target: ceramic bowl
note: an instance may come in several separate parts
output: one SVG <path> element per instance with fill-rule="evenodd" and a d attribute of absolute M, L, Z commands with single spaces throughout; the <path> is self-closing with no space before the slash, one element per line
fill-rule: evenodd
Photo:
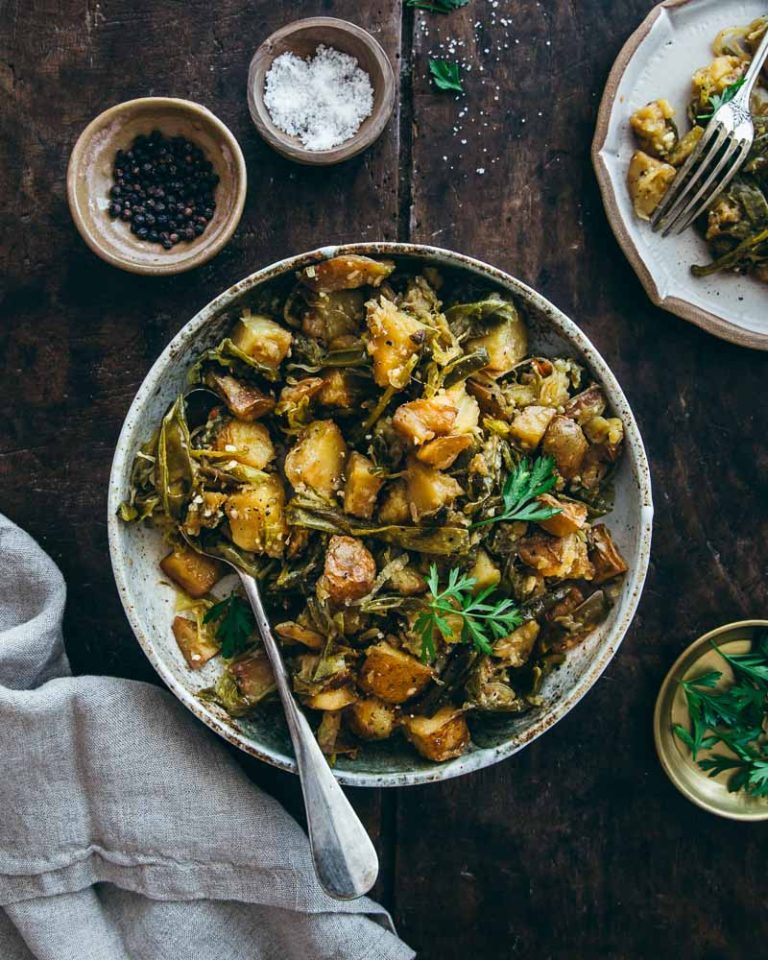
<path fill-rule="evenodd" d="M 94 119 L 80 135 L 71 154 L 67 175 L 68 203 L 77 229 L 91 250 L 113 266 L 138 274 L 165 275 L 179 273 L 201 265 L 216 255 L 230 239 L 241 218 L 247 190 L 247 177 L 244 158 L 238 142 L 226 126 L 206 108 L 191 101 L 162 97 L 149 97 L 124 102 L 108 109 Z M 181 242 L 168 251 L 158 244 L 140 240 L 130 230 L 130 224 L 108 216 L 109 191 L 113 183 L 112 170 L 117 150 L 127 150 L 137 135 L 148 134 L 156 128 L 167 137 L 184 136 L 200 147 L 221 179 L 215 192 L 216 210 L 204 233 L 190 242 Z"/>
<path fill-rule="evenodd" d="M 722 338 L 751 348 L 768 349 L 768 317 L 765 283 L 728 272 L 705 278 L 694 278 L 689 266 L 710 262 L 711 258 L 706 242 L 693 228 L 676 237 L 663 238 L 634 215 L 626 184 L 629 163 L 636 146 L 628 121 L 634 109 L 662 96 L 670 101 L 683 130 L 693 73 L 713 60 L 712 42 L 722 27 L 745 25 L 767 11 L 763 0 L 667 0 L 655 7 L 625 45 L 611 71 L 601 103 L 592 154 L 608 219 L 621 246 L 652 302 Z"/>
<path fill-rule="evenodd" d="M 378 41 L 364 29 L 350 22 L 330 17 L 314 17 L 293 22 L 275 32 L 263 42 L 254 55 L 249 68 L 247 94 L 250 113 L 257 130 L 267 143 L 283 156 L 300 163 L 311 165 L 332 165 L 351 158 L 367 148 L 381 135 L 393 112 L 395 100 L 395 78 L 389 59 Z M 274 124 L 264 102 L 265 79 L 274 59 L 288 51 L 302 58 L 312 57 L 320 44 L 355 57 L 359 65 L 370 77 L 374 95 L 373 109 L 352 138 L 332 149 L 312 151 L 303 146 L 299 138 L 285 133 Z"/>
<path fill-rule="evenodd" d="M 641 437 L 630 407 L 610 369 L 581 330 L 546 299 L 510 275 L 467 256 L 430 247 L 395 243 L 369 243 L 323 248 L 278 262 L 249 276 L 221 294 L 187 323 L 154 364 L 132 403 L 118 441 L 110 479 L 108 524 L 111 558 L 118 589 L 131 626 L 151 662 L 170 689 L 198 717 L 236 746 L 281 768 L 294 771 L 294 761 L 285 724 L 277 705 L 248 719 L 233 720 L 217 707 L 198 700 L 197 691 L 212 683 L 219 669 L 214 660 L 195 673 L 188 670 L 171 633 L 177 593 L 161 580 L 158 562 L 165 552 L 159 535 L 151 529 L 121 523 L 115 513 L 128 491 L 132 460 L 170 403 L 185 386 L 187 370 L 200 353 L 220 340 L 237 310 L 248 304 L 256 288 L 283 278 L 312 263 L 342 253 L 389 257 L 419 270 L 428 265 L 465 272 L 485 285 L 511 293 L 526 314 L 532 353 L 569 355 L 584 363 L 602 385 L 610 403 L 626 427 L 626 445 L 615 480 L 615 506 L 607 521 L 630 568 L 609 618 L 584 643 L 570 652 L 563 666 L 548 677 L 543 688 L 543 705 L 525 716 L 473 718 L 473 746 L 467 754 L 439 766 L 421 758 L 401 739 L 366 745 L 355 760 L 341 756 L 333 770 L 342 783 L 357 786 L 400 786 L 447 779 L 493 764 L 519 750 L 553 726 L 589 691 L 616 652 L 636 610 L 648 566 L 653 512 L 649 471 Z"/>

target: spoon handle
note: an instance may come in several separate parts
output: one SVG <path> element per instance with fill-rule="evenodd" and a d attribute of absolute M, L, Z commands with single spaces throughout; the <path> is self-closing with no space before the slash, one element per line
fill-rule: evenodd
<path fill-rule="evenodd" d="M 360 897 L 370 890 L 378 875 L 378 859 L 373 845 L 365 829 L 332 773 L 303 712 L 298 707 L 292 693 L 289 679 L 280 650 L 269 625 L 255 579 L 242 571 L 238 571 L 256 619 L 257 626 L 272 667 L 293 743 L 306 811 L 310 846 L 317 877 L 324 890 L 332 897 L 345 900 Z"/>

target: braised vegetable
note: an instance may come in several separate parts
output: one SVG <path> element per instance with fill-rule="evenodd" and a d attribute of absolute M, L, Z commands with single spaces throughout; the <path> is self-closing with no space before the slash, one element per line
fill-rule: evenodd
<path fill-rule="evenodd" d="M 191 597 L 172 625 L 181 657 L 192 670 L 216 670 L 218 679 L 199 695 L 234 717 L 248 716 L 274 693 L 274 681 L 245 599 L 218 586 L 225 569 L 213 556 L 228 560 L 256 576 L 297 697 L 312 714 L 321 748 L 330 756 L 355 754 L 362 744 L 404 736 L 423 757 L 438 762 L 458 755 L 470 745 L 470 726 L 476 713 L 518 713 L 539 708 L 543 678 L 604 619 L 626 565 L 605 524 L 592 525 L 610 498 L 609 480 L 623 449 L 624 428 L 585 369 L 571 358 L 529 356 L 524 315 L 510 296 L 455 275 L 350 255 L 312 264 L 299 273 L 293 290 L 278 282 L 259 291 L 218 344 L 202 353 L 190 372 L 190 385 L 212 389 L 221 402 L 198 390 L 178 397 L 136 456 L 128 495 L 119 512 L 124 521 L 154 524 L 169 544 L 162 573 Z"/>

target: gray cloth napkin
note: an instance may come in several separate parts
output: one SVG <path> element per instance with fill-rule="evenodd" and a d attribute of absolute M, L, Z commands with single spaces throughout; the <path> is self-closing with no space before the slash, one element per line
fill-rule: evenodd
<path fill-rule="evenodd" d="M 224 748 L 166 692 L 150 685 L 105 677 L 71 677 L 60 630 L 66 589 L 58 568 L 29 536 L 0 515 L 0 740 L 4 767 L 0 784 L 0 959 L 5 960 L 273 960 L 406 960 L 415 954 L 394 935 L 387 912 L 369 899 L 340 903 L 326 896 L 315 881 L 305 834 L 280 806 L 250 783 Z"/>

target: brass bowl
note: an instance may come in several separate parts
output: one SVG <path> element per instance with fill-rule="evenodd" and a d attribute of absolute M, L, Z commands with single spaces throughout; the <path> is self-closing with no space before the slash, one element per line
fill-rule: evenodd
<path fill-rule="evenodd" d="M 244 158 L 238 142 L 226 126 L 205 107 L 187 100 L 163 97 L 147 97 L 124 102 L 108 109 L 94 119 L 81 134 L 72 150 L 67 173 L 67 191 L 70 210 L 78 230 L 90 249 L 108 263 L 130 272 L 148 275 L 171 275 L 197 267 L 214 257 L 230 239 L 241 218 L 247 190 L 247 177 Z M 183 136 L 201 147 L 220 178 L 215 194 L 216 210 L 203 235 L 165 250 L 160 244 L 143 241 L 130 232 L 130 224 L 108 216 L 109 191 L 113 183 L 112 170 L 117 150 L 128 149 L 137 134 L 147 134 L 158 128 L 166 137 Z"/>
<path fill-rule="evenodd" d="M 366 149 L 381 135 L 393 112 L 395 101 L 395 81 L 393 69 L 385 52 L 376 39 L 361 27 L 347 21 L 330 17 L 313 17 L 290 23 L 269 36 L 256 51 L 249 68 L 247 94 L 250 113 L 257 130 L 265 141 L 280 154 L 299 163 L 310 165 L 332 165 L 351 158 Z M 274 124 L 264 102 L 265 77 L 275 59 L 287 51 L 301 58 L 311 57 L 321 44 L 355 57 L 359 65 L 370 77 L 374 95 L 372 114 L 363 121 L 355 136 L 330 150 L 308 150 L 299 138 L 285 133 Z"/>
<path fill-rule="evenodd" d="M 723 672 L 723 682 L 729 682 L 733 675 L 730 667 L 712 646 L 712 641 L 729 653 L 738 654 L 747 652 L 757 631 L 768 627 L 768 620 L 745 620 L 724 625 L 706 633 L 691 644 L 678 658 L 663 681 L 656 703 L 654 715 L 654 737 L 658 756 L 662 766 L 672 782 L 685 797 L 703 809 L 722 817 L 744 821 L 756 821 L 768 819 L 768 798 L 751 797 L 742 791 L 730 794 L 727 788 L 728 772 L 711 779 L 694 761 L 687 746 L 672 731 L 673 724 L 680 724 L 687 728 L 690 722 L 684 694 L 679 682 L 713 669 Z M 712 752 L 728 752 L 721 744 L 712 751 L 701 751 L 702 758 Z"/>

